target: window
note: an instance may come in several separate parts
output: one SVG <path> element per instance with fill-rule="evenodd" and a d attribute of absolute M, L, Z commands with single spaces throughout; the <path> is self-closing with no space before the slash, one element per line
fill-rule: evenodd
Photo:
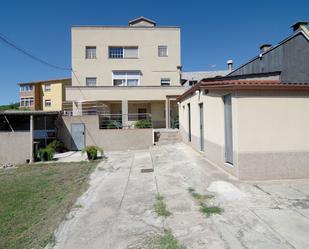
<path fill-rule="evenodd" d="M 109 58 L 138 58 L 138 47 L 109 47 Z"/>
<path fill-rule="evenodd" d="M 21 98 L 20 101 L 20 107 L 33 107 L 34 105 L 34 98 L 32 97 L 28 98 Z"/>
<path fill-rule="evenodd" d="M 170 84 L 170 79 L 168 78 L 162 78 L 161 81 L 161 86 L 169 86 Z"/>
<path fill-rule="evenodd" d="M 51 105 L 51 101 L 52 100 L 48 99 L 46 100 L 45 101 L 45 107 L 50 107 Z"/>
<path fill-rule="evenodd" d="M 87 46 L 86 49 L 86 59 L 96 59 L 96 47 L 94 46 Z"/>
<path fill-rule="evenodd" d="M 94 77 L 87 77 L 86 80 L 86 86 L 96 86 L 96 78 Z"/>
<path fill-rule="evenodd" d="M 29 92 L 33 90 L 33 85 L 22 85 L 24 86 L 20 86 L 20 92 Z"/>
<path fill-rule="evenodd" d="M 140 83 L 140 71 L 114 71 L 113 74 L 113 85 L 116 86 L 138 86 Z"/>
<path fill-rule="evenodd" d="M 51 85 L 49 84 L 45 84 L 44 87 L 44 91 L 48 92 L 51 91 Z"/>
<path fill-rule="evenodd" d="M 158 56 L 161 57 L 167 57 L 168 55 L 168 47 L 166 46 L 158 46 Z"/>

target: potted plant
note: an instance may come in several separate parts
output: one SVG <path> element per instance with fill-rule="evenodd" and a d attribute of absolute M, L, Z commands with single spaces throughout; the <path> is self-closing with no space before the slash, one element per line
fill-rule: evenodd
<path fill-rule="evenodd" d="M 88 160 L 96 160 L 98 157 L 98 152 L 100 152 L 103 157 L 103 151 L 100 147 L 91 145 L 92 146 L 86 146 L 82 151 L 83 154 L 85 154 L 86 152 Z"/>

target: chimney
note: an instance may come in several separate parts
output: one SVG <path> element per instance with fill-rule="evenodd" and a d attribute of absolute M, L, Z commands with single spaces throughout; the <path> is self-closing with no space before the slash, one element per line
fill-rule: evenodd
<path fill-rule="evenodd" d="M 294 33 L 295 32 L 301 29 L 306 30 L 307 30 L 308 22 L 304 21 L 301 21 L 297 22 L 290 27 L 293 28 Z"/>
<path fill-rule="evenodd" d="M 233 70 L 233 60 L 228 60 L 227 62 L 228 70 L 231 71 Z"/>
<path fill-rule="evenodd" d="M 271 48 L 272 44 L 262 44 L 260 47 L 260 53 L 263 53 L 267 51 Z"/>

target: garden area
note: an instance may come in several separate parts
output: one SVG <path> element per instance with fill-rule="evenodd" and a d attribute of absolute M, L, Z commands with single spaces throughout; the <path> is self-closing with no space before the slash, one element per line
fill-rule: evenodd
<path fill-rule="evenodd" d="M 89 162 L 65 163 L 56 163 L 25 165 L 10 169 L 0 171 L 0 248 L 19 249 L 43 248 L 47 243 L 52 241 L 54 233 L 58 226 L 65 216 L 74 205 L 78 197 L 87 189 L 89 176 L 93 171 L 98 163 L 96 160 Z"/>

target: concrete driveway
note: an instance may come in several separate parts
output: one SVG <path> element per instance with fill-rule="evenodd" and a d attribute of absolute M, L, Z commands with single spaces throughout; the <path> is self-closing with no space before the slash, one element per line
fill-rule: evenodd
<path fill-rule="evenodd" d="M 144 237 L 162 233 L 166 229 L 170 229 L 176 238 L 189 249 L 216 248 L 269 248 L 274 249 L 297 248 L 301 249 L 309 248 L 309 181 L 290 181 L 254 183 L 240 182 L 228 176 L 202 158 L 199 154 L 183 143 L 154 147 L 148 150 L 119 152 L 108 153 L 108 161 L 102 163 L 92 176 L 90 189 L 78 200 L 79 205 L 70 213 L 57 232 L 55 249 L 105 249 L 150 248 L 141 245 Z M 208 218 L 199 211 L 199 204 L 188 191 L 189 186 L 201 194 L 212 193 L 215 197 L 211 202 L 225 209 L 221 215 L 213 215 Z M 165 219 L 159 217 L 152 211 L 155 198 L 157 192 L 164 196 L 168 208 L 173 215 Z M 141 173 L 141 169 L 154 168 L 154 172 L 146 173 Z"/>

